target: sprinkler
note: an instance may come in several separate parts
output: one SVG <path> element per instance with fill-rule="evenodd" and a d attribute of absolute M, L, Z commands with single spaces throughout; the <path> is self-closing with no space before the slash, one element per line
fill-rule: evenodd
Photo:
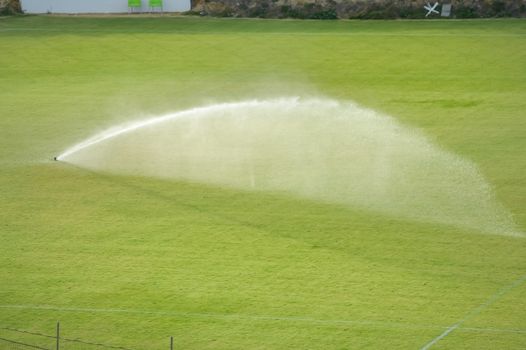
<path fill-rule="evenodd" d="M 54 159 L 54 161 L 58 161 L 58 160 L 56 156 L 52 159 Z"/>

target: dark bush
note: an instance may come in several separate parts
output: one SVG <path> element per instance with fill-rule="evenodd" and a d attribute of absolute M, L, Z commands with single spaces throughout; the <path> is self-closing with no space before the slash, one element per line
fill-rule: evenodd
<path fill-rule="evenodd" d="M 252 7 L 248 9 L 248 17 L 267 18 L 268 18 L 269 5 L 266 1 L 262 0 L 260 0 L 256 2 L 255 6 Z"/>
<path fill-rule="evenodd" d="M 460 18 L 478 18 L 476 9 L 473 6 L 469 5 L 463 5 L 463 4 L 455 8 L 455 17 Z"/>
<path fill-rule="evenodd" d="M 19 0 L 0 0 L 0 16 L 2 16 L 13 15 L 22 13 L 20 4 Z"/>
<path fill-rule="evenodd" d="M 308 18 L 313 19 L 320 19 L 329 20 L 338 19 L 337 13 L 335 9 L 326 9 L 328 10 L 323 10 L 316 12 L 315 12 Z"/>
<path fill-rule="evenodd" d="M 300 12 L 296 9 L 293 7 L 289 5 L 283 5 L 279 7 L 279 18 L 300 18 Z"/>
<path fill-rule="evenodd" d="M 325 19 L 400 19 L 424 18 L 426 13 L 424 7 L 428 0 L 305 0 L 301 2 L 295 2 L 295 0 L 205 0 L 207 4 L 207 12 L 213 16 L 229 16 L 271 18 Z M 516 17 L 526 17 L 526 5 L 525 0 L 445 0 L 441 3 L 451 2 L 452 6 L 452 18 Z M 441 18 L 436 13 L 429 18 Z M 212 8 L 208 10 L 209 5 L 213 4 Z M 200 11 L 197 5 L 195 10 Z M 428 1 L 433 4 L 435 0 Z"/>

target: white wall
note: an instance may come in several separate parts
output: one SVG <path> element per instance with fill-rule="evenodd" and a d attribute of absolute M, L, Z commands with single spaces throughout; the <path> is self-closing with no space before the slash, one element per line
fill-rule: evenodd
<path fill-rule="evenodd" d="M 21 0 L 21 5 L 24 12 L 29 13 L 102 13 L 121 13 L 128 12 L 128 0 Z M 190 10 L 190 0 L 163 0 L 163 9 L 167 12 L 180 12 Z M 142 11 L 149 12 L 148 0 L 142 0 Z"/>

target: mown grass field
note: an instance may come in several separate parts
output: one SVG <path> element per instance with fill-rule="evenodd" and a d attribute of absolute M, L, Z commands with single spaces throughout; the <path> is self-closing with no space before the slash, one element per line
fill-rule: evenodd
<path fill-rule="evenodd" d="M 102 129 L 129 120 L 216 102 L 295 95 L 351 100 L 395 117 L 402 123 L 419 128 L 441 147 L 475 162 L 494 189 L 496 197 L 512 214 L 521 231 L 526 231 L 526 22 L 522 20 L 428 21 L 294 21 L 127 17 L 99 18 L 32 16 L 0 19 L 0 326 L 53 334 L 55 322 L 60 319 L 64 336 L 138 349 L 167 349 L 171 334 L 178 349 L 421 349 L 453 326 L 459 325 L 431 347 L 438 349 L 522 349 L 526 345 L 526 239 L 486 234 L 442 225 L 418 223 L 344 206 L 330 205 L 282 195 L 236 191 L 193 183 L 101 174 L 51 160 L 64 149 Z M 54 342 L 0 329 L 0 335 L 52 348 Z"/>

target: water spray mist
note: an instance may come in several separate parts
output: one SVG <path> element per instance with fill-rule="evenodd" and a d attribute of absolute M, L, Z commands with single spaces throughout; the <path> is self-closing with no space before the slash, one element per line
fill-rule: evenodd
<path fill-rule="evenodd" d="M 494 198 L 491 187 L 485 180 L 474 163 L 432 144 L 424 134 L 417 130 L 400 124 L 393 118 L 359 106 L 351 102 L 340 102 L 332 100 L 288 98 L 264 101 L 253 100 L 243 102 L 218 104 L 150 118 L 110 129 L 76 145 L 55 158 L 91 169 L 114 173 L 179 179 L 240 189 L 281 192 L 320 201 L 349 205 L 405 219 L 454 225 L 481 232 L 519 235 L 508 212 Z"/>

